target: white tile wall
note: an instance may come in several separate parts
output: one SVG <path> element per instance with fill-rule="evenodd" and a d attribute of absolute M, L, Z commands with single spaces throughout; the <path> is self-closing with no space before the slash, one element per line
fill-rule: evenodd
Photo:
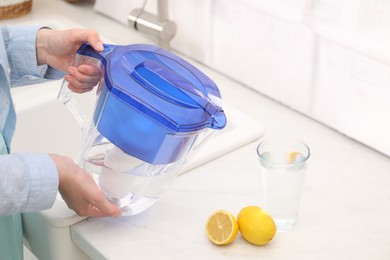
<path fill-rule="evenodd" d="M 288 105 L 294 104 L 294 108 L 304 112 L 308 111 L 310 103 L 314 50 L 313 46 L 314 35 L 306 26 L 296 23 L 289 23 L 257 11 L 234 1 L 215 0 L 212 7 L 211 62 L 211 66 L 251 87 Z"/>
<path fill-rule="evenodd" d="M 171 5 L 170 16 L 177 24 L 177 33 L 171 43 L 172 47 L 187 55 L 205 63 L 210 64 L 211 48 L 211 36 L 212 32 L 211 27 L 212 23 L 211 18 L 211 11 L 212 1 L 206 0 L 170 0 Z"/>
<path fill-rule="evenodd" d="M 310 3 L 310 1 L 304 0 L 272 0 L 271 5 L 269 0 L 235 0 L 236 2 L 246 6 L 254 10 L 268 15 L 273 16 L 279 19 L 287 21 L 302 21 L 305 19 L 308 6 Z"/>
<path fill-rule="evenodd" d="M 200 0 L 170 0 L 170 17 L 178 24 L 178 32 L 171 44 L 172 48 L 186 55 L 204 63 L 256 90 L 271 97 L 385 153 L 390 155 L 390 142 L 388 136 L 390 128 L 388 117 L 390 94 L 390 1 L 386 0 Z M 110 16 L 123 23 L 127 23 L 126 16 L 131 9 L 142 6 L 142 0 L 130 1 L 122 0 L 124 8 L 119 11 L 110 9 L 111 0 L 96 0 L 96 10 Z M 146 11 L 155 12 L 156 0 L 147 0 Z"/>
<path fill-rule="evenodd" d="M 347 48 L 355 50 L 374 59 L 377 59 L 390 65 L 390 1 L 386 0 L 311 0 L 312 4 L 308 7 L 306 23 L 315 34 L 322 37 L 330 39 Z"/>
<path fill-rule="evenodd" d="M 318 52 L 319 58 L 316 91 L 313 96 L 314 104 L 312 116 L 319 119 L 330 126 L 385 153 L 390 154 L 390 138 L 388 138 L 390 131 L 390 120 L 388 120 L 388 116 L 390 109 L 390 66 L 369 58 L 354 51 L 344 48 L 337 44 L 328 40 L 320 39 Z"/>

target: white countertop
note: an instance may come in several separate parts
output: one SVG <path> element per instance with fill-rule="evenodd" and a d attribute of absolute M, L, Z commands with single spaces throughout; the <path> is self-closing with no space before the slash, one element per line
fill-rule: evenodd
<path fill-rule="evenodd" d="M 220 88 L 226 102 L 259 121 L 265 128 L 265 135 L 285 134 L 304 140 L 311 149 L 312 154 L 309 163 L 298 223 L 291 232 L 277 233 L 273 241 L 266 246 L 255 246 L 248 243 L 239 235 L 233 244 L 221 247 L 215 246 L 208 241 L 204 231 L 204 225 L 209 214 L 218 209 L 225 209 L 236 215 L 242 207 L 249 205 L 258 205 L 260 193 L 260 170 L 255 151 L 258 140 L 180 176 L 167 193 L 149 210 L 136 216 L 116 218 L 92 218 L 81 221 L 71 227 L 72 240 L 93 259 L 265 259 L 390 259 L 390 162 L 389 158 L 259 94 L 205 67 L 198 65 Z M 34 0 L 33 12 L 27 16 L 11 21 L 15 22 L 48 19 L 58 10 L 70 20 L 98 30 L 103 35 L 119 44 L 130 44 L 129 40 L 140 42 L 150 42 L 140 35 L 135 34 L 130 29 L 92 11 L 93 2 L 87 0 L 73 6 L 61 0 Z"/>

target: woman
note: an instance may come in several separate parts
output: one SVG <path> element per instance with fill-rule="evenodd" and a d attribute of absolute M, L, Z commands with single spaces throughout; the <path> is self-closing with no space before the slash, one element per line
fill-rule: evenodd
<path fill-rule="evenodd" d="M 69 88 L 76 92 L 81 93 L 91 90 L 101 77 L 99 69 L 90 65 L 82 65 L 76 68 L 71 65 L 77 50 L 82 43 L 88 42 L 96 51 L 102 51 L 103 47 L 98 32 L 90 30 L 75 29 L 60 31 L 30 26 L 0 26 L 0 33 L 0 176 L 0 251 L 3 259 L 23 259 L 22 242 L 21 213 L 48 209 L 53 205 L 58 190 L 69 207 L 82 216 L 118 216 L 122 213 L 119 208 L 108 202 L 104 195 L 90 176 L 70 159 L 64 156 L 54 154 L 32 153 L 10 153 L 11 142 L 16 123 L 16 117 L 9 88 L 18 86 L 41 82 L 48 79 L 57 79 L 62 77 L 64 72 L 68 72 L 67 78 Z"/>

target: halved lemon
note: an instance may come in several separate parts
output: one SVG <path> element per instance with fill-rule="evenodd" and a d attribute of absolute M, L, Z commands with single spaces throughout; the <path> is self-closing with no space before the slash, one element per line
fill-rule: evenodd
<path fill-rule="evenodd" d="M 207 220 L 206 224 L 205 229 L 207 236 L 211 242 L 217 245 L 226 245 L 232 243 L 236 237 L 238 233 L 238 225 L 236 220 L 234 216 L 228 212 L 224 210 L 217 210 L 210 215 Z"/>

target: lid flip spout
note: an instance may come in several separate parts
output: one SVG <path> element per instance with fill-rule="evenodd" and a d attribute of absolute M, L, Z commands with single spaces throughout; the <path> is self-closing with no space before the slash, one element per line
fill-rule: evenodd
<path fill-rule="evenodd" d="M 217 107 L 211 103 L 208 103 L 205 108 L 205 111 L 210 115 L 208 127 L 214 129 L 223 129 L 226 125 L 227 121 L 226 116 L 224 112 L 221 108 Z"/>

